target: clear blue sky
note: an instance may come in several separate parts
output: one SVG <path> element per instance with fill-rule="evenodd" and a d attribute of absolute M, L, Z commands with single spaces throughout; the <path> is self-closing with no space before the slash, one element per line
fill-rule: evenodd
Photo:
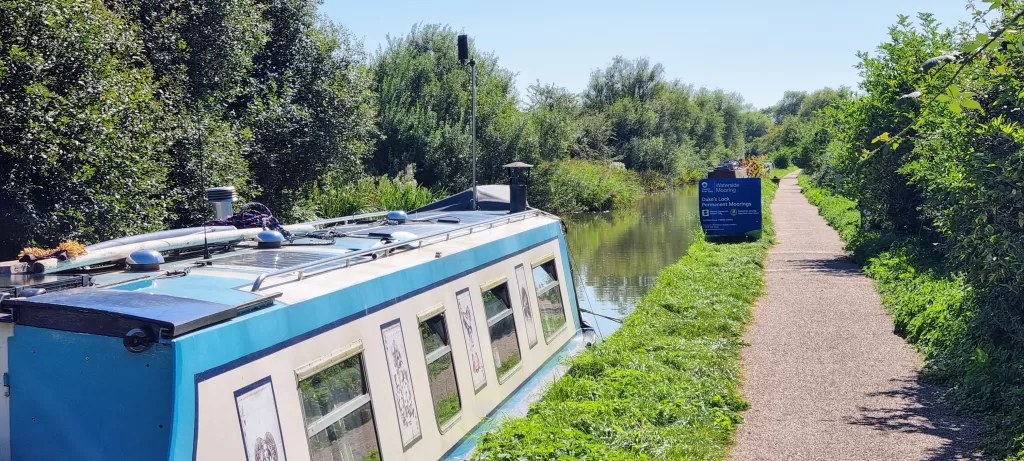
<path fill-rule="evenodd" d="M 761 108 L 778 102 L 785 90 L 811 90 L 826 86 L 855 85 L 858 81 L 855 52 L 862 50 L 871 51 L 886 38 L 887 30 L 899 14 L 933 13 L 947 26 L 968 18 L 964 0 L 751 0 L 675 1 L 635 0 L 623 1 L 589 0 L 442 1 L 434 0 L 326 0 L 320 11 L 361 38 L 368 51 L 375 52 L 392 36 L 406 34 L 415 23 L 444 23 L 471 35 L 480 49 L 492 51 L 499 57 L 499 64 L 518 73 L 517 86 L 521 94 L 531 82 L 555 83 L 577 92 L 584 90 L 592 70 L 606 65 L 614 56 L 645 57 L 664 64 L 668 78 L 741 93 L 747 101 Z"/>

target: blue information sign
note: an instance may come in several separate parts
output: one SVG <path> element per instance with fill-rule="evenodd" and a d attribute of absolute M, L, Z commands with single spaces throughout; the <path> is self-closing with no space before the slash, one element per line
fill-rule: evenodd
<path fill-rule="evenodd" d="M 714 237 L 737 236 L 748 236 L 759 238 L 762 230 L 761 178 L 721 178 L 717 179 L 704 179 L 699 182 L 700 221 L 706 235 Z"/>

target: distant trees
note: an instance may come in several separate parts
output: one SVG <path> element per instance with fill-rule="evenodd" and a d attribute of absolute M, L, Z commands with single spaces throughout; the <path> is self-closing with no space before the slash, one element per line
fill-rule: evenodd
<path fill-rule="evenodd" d="M 769 155 L 778 163 L 787 164 L 791 162 L 799 166 L 808 168 L 812 159 L 817 157 L 817 153 L 824 149 L 828 140 L 824 115 L 825 110 L 853 97 L 853 91 L 843 86 L 837 89 L 826 88 L 811 92 L 795 91 L 787 91 L 777 104 L 761 111 L 756 115 L 752 112 L 745 114 L 748 144 L 747 149 L 749 155 Z M 765 118 L 770 122 L 765 125 Z"/>
<path fill-rule="evenodd" d="M 695 90 L 691 86 L 665 80 L 663 67 L 644 58 L 632 60 L 618 56 L 606 68 L 593 71 L 588 89 L 578 96 L 562 88 L 538 83 L 528 89 L 530 103 L 528 112 L 538 132 L 541 157 L 546 159 L 573 158 L 623 162 L 629 169 L 653 172 L 675 178 L 689 176 L 709 168 L 724 158 L 737 158 L 743 156 L 745 108 L 739 95 L 703 89 Z"/>
<path fill-rule="evenodd" d="M 317 17 L 318 0 L 0 0 L 0 239 L 0 260 L 11 257 L 26 244 L 51 245 L 68 238 L 91 242 L 164 228 L 195 225 L 209 218 L 204 188 L 233 184 L 245 198 L 264 202 L 286 221 L 317 212 L 309 198 L 316 184 L 349 184 L 367 176 L 394 176 L 413 170 L 417 184 L 454 191 L 470 186 L 471 96 L 470 69 L 457 61 L 454 30 L 444 25 L 417 25 L 369 58 L 349 32 Z M 664 67 L 645 59 L 614 58 L 606 67 L 594 71 L 587 89 L 579 94 L 540 81 L 526 88 L 522 101 L 514 85 L 515 74 L 470 43 L 478 68 L 478 180 L 483 183 L 506 181 L 501 165 L 517 160 L 538 164 L 571 161 L 570 169 L 603 171 L 578 162 L 621 162 L 655 184 L 690 179 L 726 158 L 740 158 L 760 134 L 771 134 L 761 115 L 744 106 L 741 96 L 666 80 Z"/>

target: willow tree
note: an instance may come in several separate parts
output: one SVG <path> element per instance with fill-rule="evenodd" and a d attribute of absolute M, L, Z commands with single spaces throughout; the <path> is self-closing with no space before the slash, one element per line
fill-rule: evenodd
<path fill-rule="evenodd" d="M 456 50 L 456 34 L 450 27 L 438 25 L 417 25 L 405 36 L 388 39 L 388 45 L 375 56 L 372 66 L 379 102 L 380 131 L 383 136 L 373 153 L 369 164 L 376 173 L 395 175 L 412 165 L 416 167 L 416 179 L 425 184 L 454 190 L 469 187 L 471 174 L 471 135 L 470 124 L 471 102 L 471 76 L 469 66 L 459 63 Z M 477 104 L 478 176 L 479 182 L 499 182 L 506 177 L 501 165 L 515 160 L 534 161 L 537 155 L 537 138 L 525 115 L 519 110 L 513 72 L 499 66 L 493 54 L 479 52 L 470 40 L 471 54 L 476 58 L 478 77 Z"/>

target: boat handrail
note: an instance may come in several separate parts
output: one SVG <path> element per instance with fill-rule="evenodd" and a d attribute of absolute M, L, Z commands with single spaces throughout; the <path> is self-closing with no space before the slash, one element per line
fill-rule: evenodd
<path fill-rule="evenodd" d="M 532 209 L 523 212 L 501 216 L 495 219 L 474 223 L 459 227 L 377 247 L 304 263 L 260 274 L 253 283 L 250 292 L 257 292 L 266 280 L 270 278 L 297 272 L 297 277 L 294 281 L 299 281 L 303 279 L 307 271 L 316 267 L 337 262 L 344 260 L 344 265 L 329 270 L 341 269 L 372 260 L 368 259 L 353 262 L 353 259 L 371 257 L 375 255 L 379 258 L 390 256 L 390 250 L 418 243 L 418 248 L 441 242 L 448 241 L 455 237 L 470 235 L 478 228 L 490 229 L 498 225 L 503 225 L 521 221 L 535 216 L 548 216 L 560 220 L 557 216 L 552 215 L 542 210 Z M 465 235 L 453 235 L 463 231 Z"/>
<path fill-rule="evenodd" d="M 389 211 L 381 211 L 379 212 L 373 212 L 340 217 L 323 219 L 302 223 L 302 224 L 306 225 L 321 226 L 341 223 L 346 225 L 350 222 L 373 218 L 383 217 L 387 215 Z"/>

